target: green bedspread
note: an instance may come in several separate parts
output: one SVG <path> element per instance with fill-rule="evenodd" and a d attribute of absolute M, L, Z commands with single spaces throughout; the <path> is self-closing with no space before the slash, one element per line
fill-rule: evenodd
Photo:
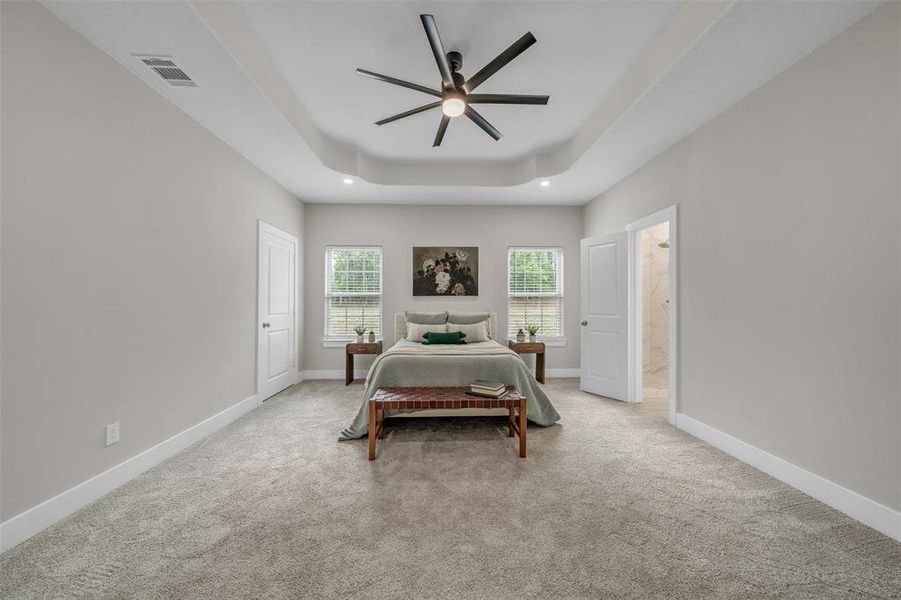
<path fill-rule="evenodd" d="M 511 350 L 493 341 L 462 345 L 425 345 L 402 340 L 394 346 L 376 358 L 367 376 L 361 406 L 352 423 L 341 432 L 339 439 L 344 440 L 364 437 L 368 432 L 368 401 L 379 387 L 448 386 L 465 386 L 478 379 L 492 380 L 514 385 L 528 400 L 527 411 L 529 420 L 541 426 L 549 426 L 557 422 L 560 416 L 520 356 Z M 385 411 L 386 416 L 403 412 L 416 411 Z"/>

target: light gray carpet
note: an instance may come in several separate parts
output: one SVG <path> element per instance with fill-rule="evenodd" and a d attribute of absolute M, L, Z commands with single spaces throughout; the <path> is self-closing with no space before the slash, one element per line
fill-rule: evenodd
<path fill-rule="evenodd" d="M 366 461 L 366 439 L 338 443 L 336 436 L 356 412 L 360 386 L 345 387 L 339 382 L 309 382 L 286 391 L 242 419 L 0 557 L 0 595 L 4 598 L 408 598 L 901 598 L 901 545 L 673 428 L 636 407 L 579 393 L 576 382 L 557 380 L 546 387 L 563 418 L 556 427 L 529 429 L 529 458 L 520 460 L 504 423 L 488 419 L 408 421 L 390 428 L 375 463 Z"/>

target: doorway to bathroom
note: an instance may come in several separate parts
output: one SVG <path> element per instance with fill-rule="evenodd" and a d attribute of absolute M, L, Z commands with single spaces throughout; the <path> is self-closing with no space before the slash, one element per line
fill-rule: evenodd
<path fill-rule="evenodd" d="M 641 323 L 641 401 L 647 411 L 665 418 L 668 412 L 668 374 L 669 368 L 668 351 L 669 295 L 668 268 L 670 243 L 668 221 L 641 230 L 639 236 L 639 249 L 640 295 L 639 299 Z"/>
<path fill-rule="evenodd" d="M 677 283 L 676 240 L 676 207 L 674 206 L 648 216 L 629 225 L 631 257 L 630 280 L 630 400 L 640 403 L 643 411 L 666 419 L 675 424 L 677 403 L 676 340 L 676 291 Z"/>

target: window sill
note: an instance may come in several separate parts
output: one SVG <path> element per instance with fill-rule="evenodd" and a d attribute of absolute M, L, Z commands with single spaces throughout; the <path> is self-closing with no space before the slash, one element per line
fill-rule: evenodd
<path fill-rule="evenodd" d="M 543 338 L 539 336 L 536 340 L 537 342 L 544 343 L 546 347 L 565 347 L 567 342 L 566 338 Z M 508 337 L 507 339 L 510 341 L 516 341 L 515 337 Z M 527 336 L 526 341 L 527 343 L 529 341 Z"/>
<path fill-rule="evenodd" d="M 329 338 L 321 340 L 322 346 L 326 348 L 344 348 L 349 343 L 357 343 L 356 337 L 348 337 L 346 338 Z M 383 342 L 383 337 L 376 337 L 376 342 Z M 369 343 L 368 336 L 364 338 L 363 343 Z"/>

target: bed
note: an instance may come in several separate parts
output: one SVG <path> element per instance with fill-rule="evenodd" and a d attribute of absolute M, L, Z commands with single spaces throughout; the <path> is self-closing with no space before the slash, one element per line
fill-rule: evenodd
<path fill-rule="evenodd" d="M 529 421 L 541 426 L 551 426 L 561 418 L 556 410 L 520 356 L 497 341 L 496 314 L 492 312 L 488 321 L 492 340 L 462 345 L 425 345 L 403 339 L 406 325 L 404 312 L 395 314 L 395 344 L 376 357 L 367 375 L 360 408 L 352 423 L 341 432 L 339 439 L 345 440 L 363 437 L 368 433 L 368 402 L 379 387 L 443 386 L 465 386 L 477 379 L 494 380 L 513 385 L 528 399 L 527 409 Z M 506 411 L 495 409 L 474 409 L 447 411 L 432 410 L 406 411 L 386 411 L 386 417 L 399 416 L 403 413 L 416 413 L 410 416 L 469 416 L 493 414 L 505 415 Z"/>

